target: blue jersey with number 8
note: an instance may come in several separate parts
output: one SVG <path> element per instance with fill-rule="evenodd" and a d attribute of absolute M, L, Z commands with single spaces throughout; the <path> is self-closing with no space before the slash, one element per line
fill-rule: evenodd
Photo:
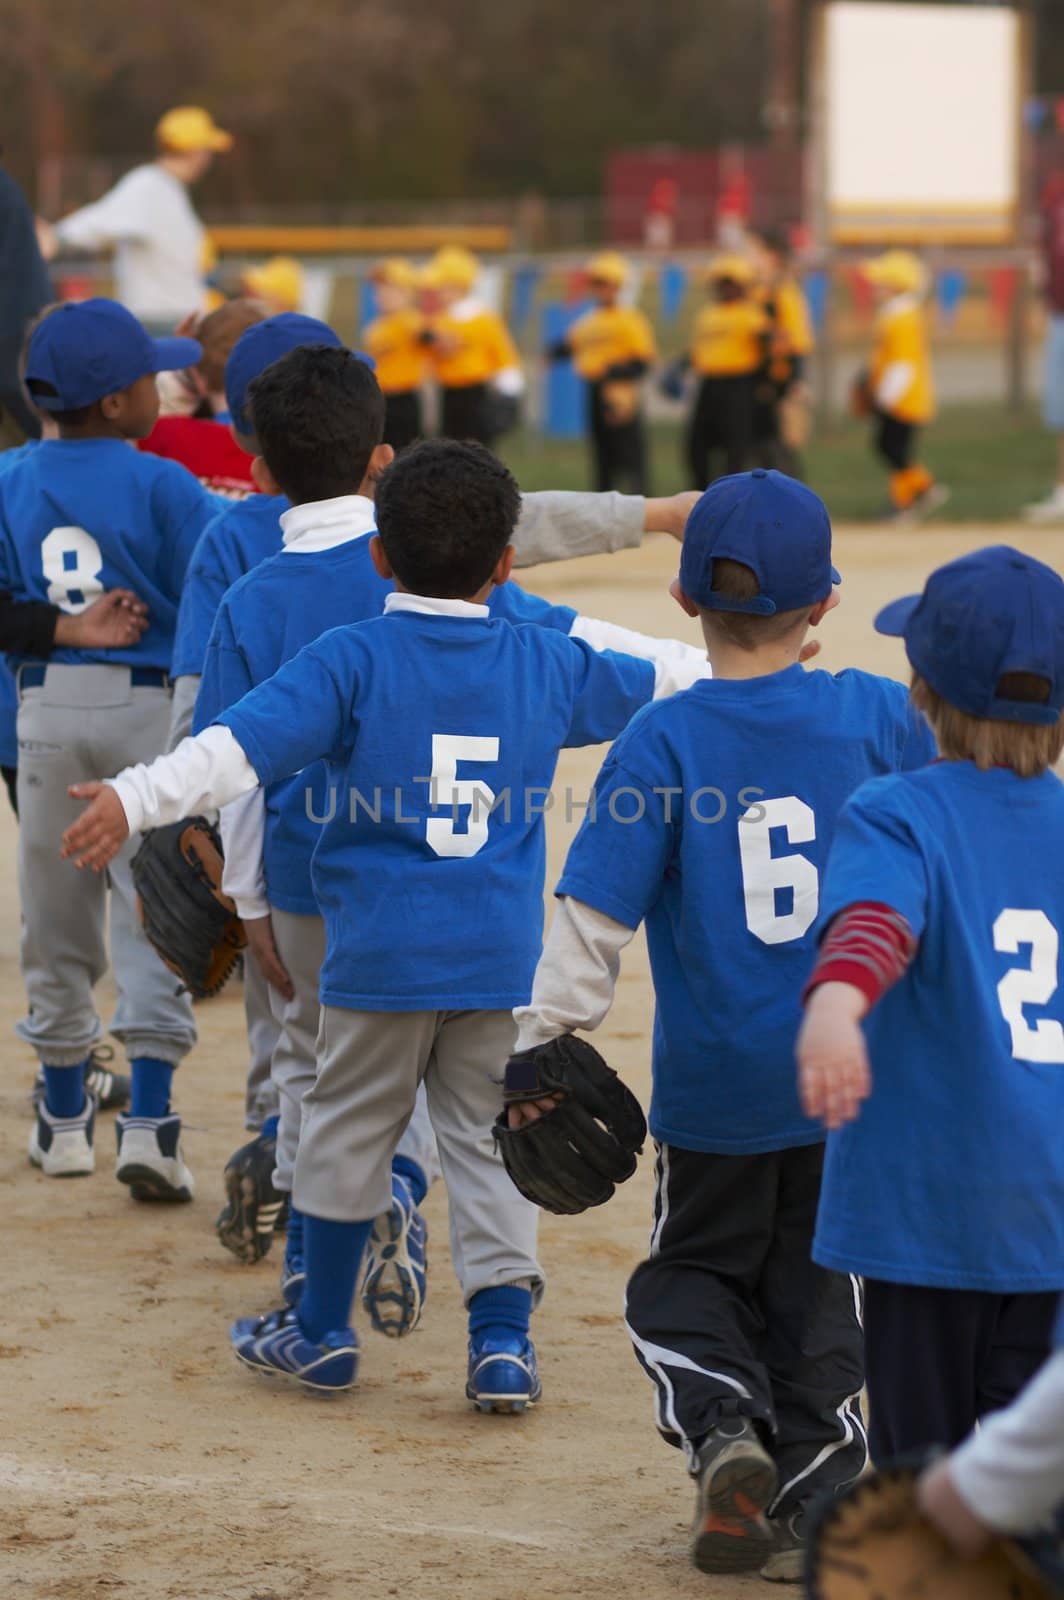
<path fill-rule="evenodd" d="M 170 668 L 178 603 L 185 571 L 198 538 L 219 504 L 182 465 L 137 451 L 119 439 L 43 441 L 0 477 L 0 587 L 18 600 L 46 601 L 73 615 L 83 611 L 107 590 L 122 586 L 135 592 L 149 607 L 150 626 L 135 645 L 119 650 L 57 648 L 49 659 L 69 663 L 88 661 Z"/>
<path fill-rule="evenodd" d="M 894 1282 L 1005 1293 L 1064 1289 L 1064 993 L 1060 951 L 1064 925 L 1064 787 L 1052 773 L 1024 780 L 1008 769 L 978 770 L 969 762 L 942 762 L 916 773 L 868 784 L 855 795 L 840 819 L 824 888 L 823 922 L 858 900 L 882 902 L 903 915 L 919 942 L 916 957 L 904 977 L 875 1005 L 865 1022 L 874 1087 L 855 1124 L 830 1137 L 816 1244 L 816 1257 L 827 1266 Z"/>

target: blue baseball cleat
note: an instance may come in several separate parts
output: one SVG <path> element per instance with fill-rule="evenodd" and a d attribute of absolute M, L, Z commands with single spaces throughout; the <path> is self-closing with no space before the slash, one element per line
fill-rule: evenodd
<path fill-rule="evenodd" d="M 230 1337 L 236 1357 L 250 1369 L 269 1375 L 291 1379 L 316 1392 L 339 1392 L 353 1388 L 357 1374 L 359 1349 L 354 1330 L 347 1328 L 326 1334 L 319 1344 L 305 1338 L 293 1308 L 284 1307 L 262 1316 L 237 1319 L 230 1327 Z"/>
<path fill-rule="evenodd" d="M 392 1174 L 392 1206 L 375 1220 L 367 1250 L 367 1263 L 361 1298 L 374 1329 L 388 1337 L 399 1338 L 411 1333 L 419 1322 L 425 1298 L 427 1269 L 426 1256 L 427 1226 L 415 1203 L 406 1179 L 401 1174 Z"/>
<path fill-rule="evenodd" d="M 542 1392 L 534 1346 L 530 1340 L 515 1333 L 492 1334 L 488 1331 L 470 1338 L 468 1375 L 466 1395 L 481 1412 L 519 1413 L 537 1404 Z"/>

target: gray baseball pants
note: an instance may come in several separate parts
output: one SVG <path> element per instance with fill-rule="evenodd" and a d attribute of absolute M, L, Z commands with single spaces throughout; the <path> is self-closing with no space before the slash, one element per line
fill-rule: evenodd
<path fill-rule="evenodd" d="M 128 666 L 51 664 L 42 686 L 21 689 L 17 723 L 19 751 L 18 792 L 20 814 L 18 865 L 22 915 L 21 961 L 29 1012 L 15 1030 L 47 1065 L 68 1066 L 81 1062 L 101 1036 L 101 1026 L 92 989 L 107 970 L 107 922 L 109 909 L 111 960 L 119 996 L 109 1031 L 121 1042 L 130 1059 L 146 1055 L 177 1064 L 192 1047 L 197 1037 L 190 999 L 147 942 L 137 920 L 130 865 L 141 839 L 131 838 L 105 874 L 78 869 L 58 856 L 62 832 L 84 808 L 66 792 L 70 784 L 110 776 L 131 763 L 150 761 L 165 749 L 170 716 L 170 691 L 162 687 L 132 687 Z"/>
<path fill-rule="evenodd" d="M 500 1078 L 517 1034 L 511 1011 L 369 1012 L 322 1006 L 318 1040 L 316 1081 L 303 1100 L 302 1126 L 294 1173 L 293 1198 L 300 1211 L 327 1219 L 356 1221 L 373 1219 L 390 1205 L 390 1163 L 415 1108 L 419 1084 L 424 1083 L 449 1201 L 451 1257 L 466 1303 L 481 1289 L 528 1280 L 538 1300 L 545 1278 L 536 1256 L 538 1210 L 513 1187 L 493 1142 L 492 1125 L 501 1104 Z"/>

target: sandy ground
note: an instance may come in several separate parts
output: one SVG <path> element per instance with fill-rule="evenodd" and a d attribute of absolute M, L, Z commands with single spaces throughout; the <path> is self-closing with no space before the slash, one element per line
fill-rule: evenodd
<path fill-rule="evenodd" d="M 361 1384 L 352 1395 L 320 1401 L 245 1373 L 227 1349 L 228 1320 L 274 1303 L 279 1251 L 249 1270 L 219 1249 L 212 1230 L 225 1158 L 242 1139 L 243 1011 L 237 988 L 200 1009 L 201 1044 L 178 1079 L 188 1156 L 201 1186 L 194 1205 L 171 1211 L 138 1207 L 113 1180 L 111 1127 L 101 1126 L 97 1175 L 61 1184 L 32 1172 L 25 1158 L 31 1059 L 9 1031 L 20 1013 L 14 825 L 2 811 L 0 1022 L 9 1039 L 0 1074 L 0 1166 L 5 1272 L 0 1361 L 0 1593 L 12 1600 L 167 1597 L 177 1600 L 344 1600 L 408 1594 L 488 1600 L 657 1597 L 719 1599 L 772 1592 L 756 1578 L 722 1581 L 699 1576 L 687 1562 L 690 1491 L 678 1456 L 661 1444 L 652 1426 L 650 1389 L 634 1363 L 619 1316 L 624 1282 L 643 1250 L 649 1217 L 651 1159 L 608 1208 L 578 1219 L 545 1219 L 541 1246 L 551 1285 L 535 1329 L 544 1377 L 544 1404 L 526 1418 L 478 1417 L 463 1399 L 465 1356 L 462 1310 L 447 1259 L 444 1194 L 438 1185 L 427 1206 L 432 1231 L 430 1297 L 422 1329 L 397 1345 L 365 1332 Z M 872 634 L 869 621 L 880 602 L 916 587 L 931 567 L 1003 533 L 939 529 L 905 534 L 844 530 L 836 545 L 845 601 L 825 624 L 823 666 L 856 664 L 902 675 L 901 648 Z M 637 553 L 530 573 L 529 585 L 618 623 L 694 637 L 664 589 L 675 568 L 675 547 L 657 540 Z M 639 1092 L 647 1091 L 651 992 L 641 938 L 627 953 L 616 1005 L 596 1042 Z M 566 756 L 558 779 L 586 789 L 602 753 Z M 1053 562 L 1060 535 L 1014 536 L 1032 553 Z M 552 873 L 560 866 L 570 828 L 551 818 Z"/>

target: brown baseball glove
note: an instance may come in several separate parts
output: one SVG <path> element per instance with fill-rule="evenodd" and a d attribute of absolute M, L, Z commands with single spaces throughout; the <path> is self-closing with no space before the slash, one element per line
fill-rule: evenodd
<path fill-rule="evenodd" d="M 138 914 L 148 940 L 169 969 L 179 976 L 194 998 L 205 998 L 218 992 L 231 974 L 247 941 L 233 901 L 221 891 L 224 857 L 218 832 L 202 817 L 193 817 L 147 833 L 132 862 L 132 874 L 138 898 Z"/>

